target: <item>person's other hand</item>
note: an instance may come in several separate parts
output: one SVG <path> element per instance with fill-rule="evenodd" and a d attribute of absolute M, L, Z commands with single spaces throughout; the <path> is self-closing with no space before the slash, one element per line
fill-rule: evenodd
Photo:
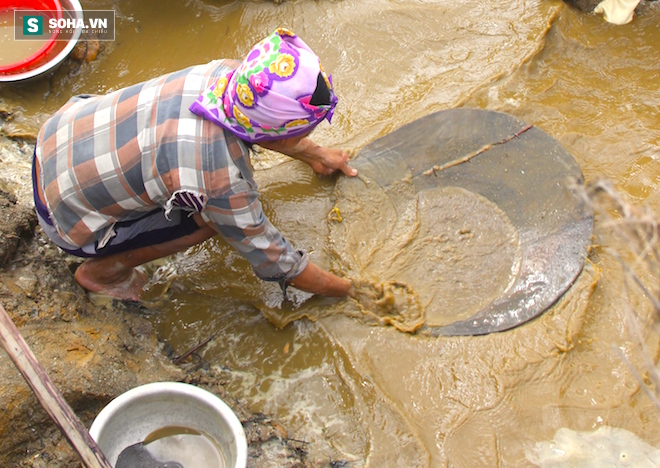
<path fill-rule="evenodd" d="M 355 177 L 358 173 L 357 169 L 349 166 L 349 153 L 345 150 L 330 148 L 319 147 L 317 150 L 317 157 L 301 158 L 304 162 L 308 163 L 315 172 L 321 175 L 330 175 L 339 170 L 348 177 Z"/>

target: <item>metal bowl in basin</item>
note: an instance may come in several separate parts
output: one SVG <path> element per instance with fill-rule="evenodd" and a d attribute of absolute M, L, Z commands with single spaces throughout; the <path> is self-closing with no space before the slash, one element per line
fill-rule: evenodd
<path fill-rule="evenodd" d="M 139 386 L 119 396 L 108 404 L 95 419 L 90 430 L 90 434 L 113 467 L 123 450 L 133 445 L 142 443 L 149 436 L 159 430 L 170 427 L 183 427 L 198 431 L 211 438 L 222 454 L 226 468 L 245 468 L 247 461 L 247 443 L 244 430 L 239 420 L 232 410 L 219 398 L 207 391 L 192 385 L 176 382 L 158 382 Z"/>

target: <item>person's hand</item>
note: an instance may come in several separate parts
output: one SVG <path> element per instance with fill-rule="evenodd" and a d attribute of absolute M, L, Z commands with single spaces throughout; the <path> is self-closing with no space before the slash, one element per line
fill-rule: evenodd
<path fill-rule="evenodd" d="M 321 175 L 329 175 L 339 171 L 350 177 L 355 177 L 358 171 L 348 165 L 349 157 L 349 152 L 339 149 L 326 148 L 316 144 L 310 139 L 305 136 L 300 137 L 295 137 L 272 141 L 266 141 L 258 144 L 264 147 L 282 153 L 306 163 L 317 173 Z"/>
<path fill-rule="evenodd" d="M 298 158 L 308 164 L 317 173 L 321 175 L 330 175 L 340 170 L 344 175 L 351 177 L 355 177 L 358 173 L 357 169 L 350 167 L 348 163 L 349 159 L 349 153 L 345 150 L 330 148 L 319 147 L 316 149 L 314 157 L 307 157 L 303 156 Z"/>
<path fill-rule="evenodd" d="M 355 294 L 352 281 L 348 279 L 339 277 L 319 267 L 312 262 L 309 262 L 306 268 L 297 276 L 289 282 L 295 288 L 315 294 L 331 297 L 342 297 L 351 296 Z"/>

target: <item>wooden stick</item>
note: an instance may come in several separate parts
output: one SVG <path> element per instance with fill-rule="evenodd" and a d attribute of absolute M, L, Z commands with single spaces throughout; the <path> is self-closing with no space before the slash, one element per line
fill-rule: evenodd
<path fill-rule="evenodd" d="M 429 175 L 434 174 L 437 178 L 437 173 L 460 164 L 467 162 L 473 158 L 489 150 L 494 146 L 504 144 L 510 141 L 514 138 L 518 138 L 519 136 L 533 127 L 533 125 L 528 125 L 516 133 L 515 133 L 497 142 L 490 144 L 486 144 L 476 151 L 463 157 L 451 161 L 441 166 L 435 165 L 430 169 L 423 172 L 423 175 Z"/>
<path fill-rule="evenodd" d="M 173 359 L 173 363 L 175 364 L 179 364 L 181 362 L 186 358 L 194 353 L 200 349 L 204 346 L 214 338 L 215 338 L 216 334 L 211 335 L 211 336 L 192 348 L 180 356 L 177 357 Z"/>
<path fill-rule="evenodd" d="M 37 360 L 4 308 L 0 304 L 0 342 L 35 394 L 43 407 L 54 421 L 58 425 L 69 442 L 79 455 L 86 468 L 113 468 L 94 440 L 68 404 L 47 374 L 45 369 Z"/>

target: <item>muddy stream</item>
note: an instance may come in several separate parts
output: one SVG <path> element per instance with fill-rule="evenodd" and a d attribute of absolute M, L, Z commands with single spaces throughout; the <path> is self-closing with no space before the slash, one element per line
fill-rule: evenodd
<path fill-rule="evenodd" d="M 259 282 L 245 261 L 219 238 L 147 268 L 152 275 L 148 296 L 160 312 L 150 319 L 162 337 L 181 350 L 216 335 L 201 352 L 205 361 L 224 368 L 232 375 L 229 385 L 255 411 L 276 415 L 294 438 L 306 442 L 312 461 L 343 460 L 351 467 L 551 466 L 550 440 L 564 438 L 563 450 L 613 461 L 660 455 L 660 415 L 616 349 L 643 373 L 642 362 L 626 325 L 626 306 L 632 305 L 644 321 L 651 316 L 651 304 L 633 289 L 626 295 L 625 278 L 612 252 L 626 249 L 597 215 L 594 244 L 583 272 L 555 306 L 538 318 L 515 329 L 486 336 L 429 338 L 404 332 L 426 319 L 441 323 L 466 318 L 505 289 L 517 271 L 517 234 L 497 205 L 460 189 L 445 188 L 415 203 L 423 221 L 413 226 L 406 213 L 387 210 L 388 195 L 380 193 L 368 200 L 350 196 L 336 179 L 315 176 L 307 165 L 263 151 L 253 161 L 267 216 L 299 248 L 307 250 L 316 263 L 381 288 L 365 288 L 361 301 L 325 299 L 290 290 L 286 302 L 278 285 Z M 660 214 L 660 2 L 642 2 L 632 23 L 618 27 L 555 0 L 398 1 L 394 0 L 288 0 L 278 5 L 265 1 L 86 1 L 84 9 L 116 9 L 116 42 L 105 42 L 96 60 L 85 64 L 66 63 L 52 77 L 21 86 L 0 86 L 2 105 L 19 112 L 3 131 L 29 135 L 73 94 L 104 93 L 171 71 L 218 58 L 238 58 L 275 27 L 286 26 L 310 44 L 332 76 L 340 100 L 331 126 L 324 122 L 312 135 L 317 143 L 359 151 L 364 145 L 432 112 L 463 106 L 506 112 L 549 133 L 574 156 L 588 181 L 604 176 L 635 204 L 645 203 Z M 3 185 L 29 198 L 28 161 L 4 161 Z M 408 315 L 384 318 L 367 306 L 389 294 L 386 301 Z M 652 361 L 656 361 L 660 346 L 650 327 L 644 333 Z M 360 209 L 333 211 L 339 201 Z M 404 174 L 396 196 L 407 197 Z M 590 452 L 596 442 L 605 440 L 607 449 Z M 585 433 L 601 428 L 598 438 Z"/>

